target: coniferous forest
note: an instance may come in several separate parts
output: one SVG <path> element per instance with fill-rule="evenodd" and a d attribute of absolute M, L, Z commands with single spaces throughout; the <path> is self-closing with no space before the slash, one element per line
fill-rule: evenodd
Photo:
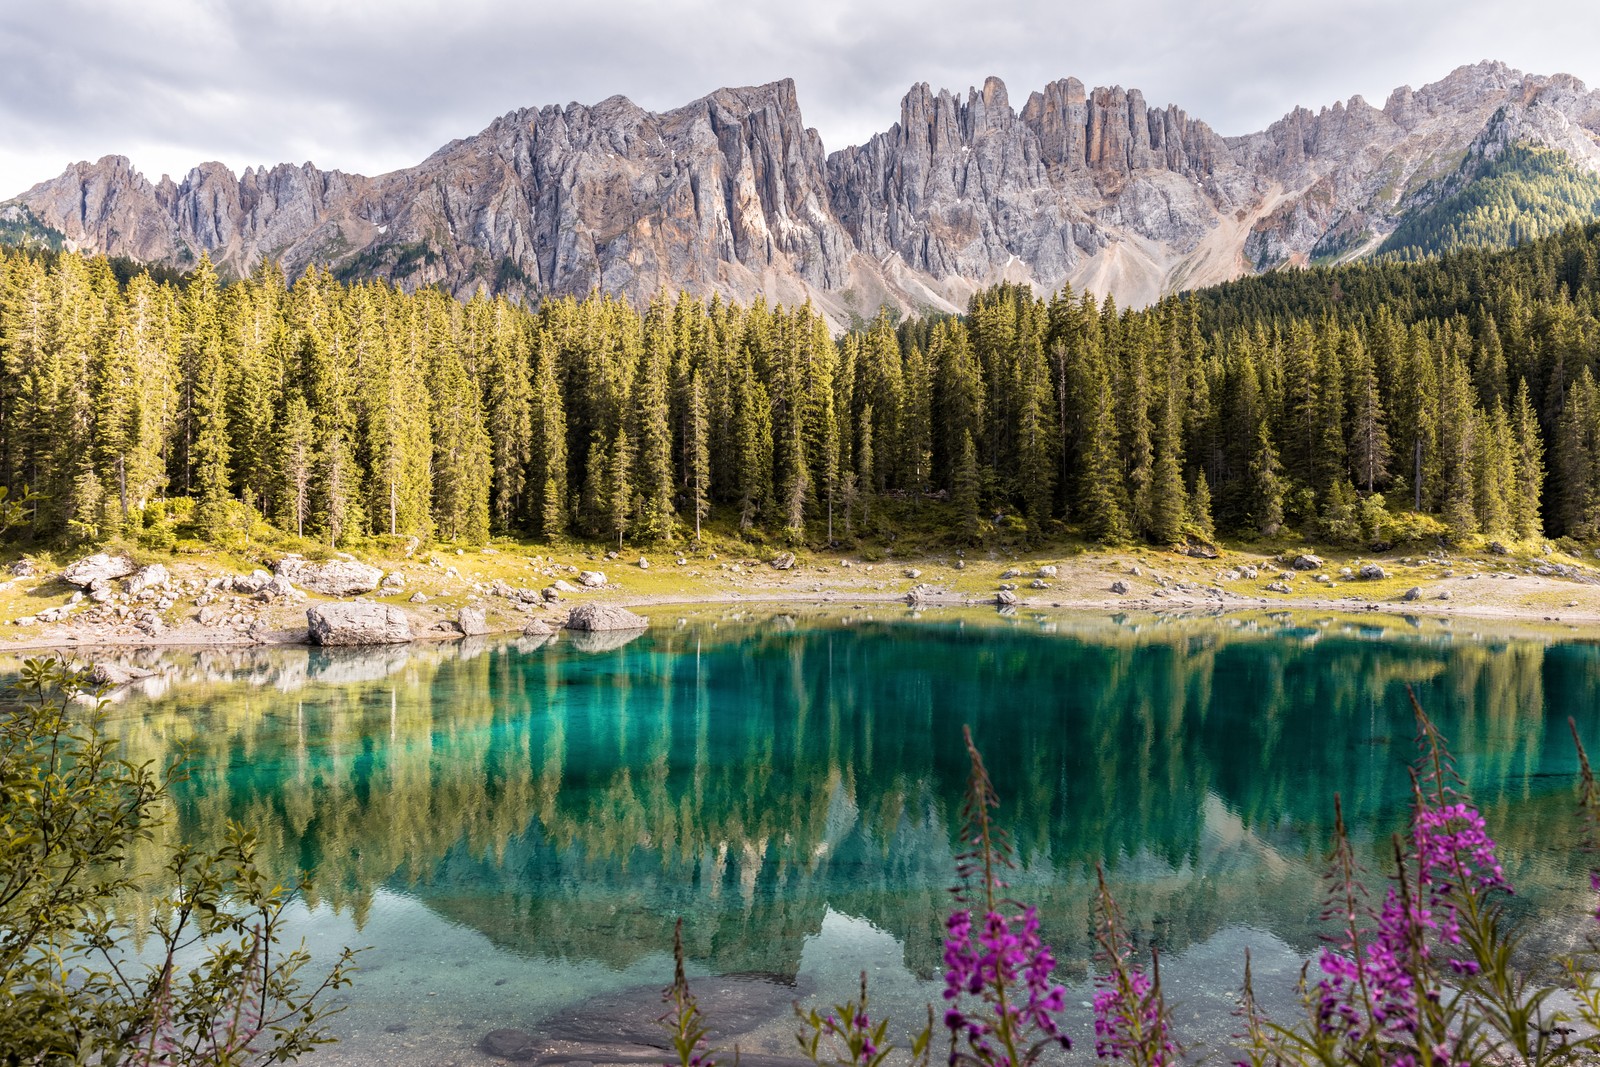
<path fill-rule="evenodd" d="M 815 544 L 886 534 L 920 515 L 955 539 L 1065 537 L 1161 543 L 1293 532 L 1309 540 L 1357 544 L 1447 537 L 1600 539 L 1600 228 L 1591 225 L 1504 252 L 1462 250 L 1436 260 L 1277 272 L 1127 311 L 1092 296 L 1003 285 L 975 294 L 964 316 L 877 321 L 836 339 L 816 310 L 661 296 L 640 310 L 606 297 L 549 299 L 535 310 L 482 296 L 464 303 L 429 288 L 408 295 L 379 283 L 342 285 L 320 270 L 288 283 L 272 264 L 229 283 L 204 262 L 183 280 L 159 280 L 102 259 L 48 251 L 0 251 L 0 482 L 13 497 L 32 492 L 25 535 L 40 540 L 132 539 L 167 546 L 181 527 L 224 542 L 263 523 L 334 546 L 376 534 L 480 542 L 495 534 L 652 542 L 692 538 L 709 516 L 761 536 Z"/>

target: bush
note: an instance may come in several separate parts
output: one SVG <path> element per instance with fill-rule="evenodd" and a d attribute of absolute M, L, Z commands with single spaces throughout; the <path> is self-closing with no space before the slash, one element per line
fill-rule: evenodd
<path fill-rule="evenodd" d="M 83 678 L 58 660 L 26 661 L 14 693 L 0 701 L 0 1028 L 8 1064 L 244 1065 L 285 1062 L 327 1040 L 325 993 L 348 984 L 353 967 L 349 949 L 314 986 L 301 977 L 311 959 L 303 944 L 289 950 L 280 945 L 283 909 L 293 894 L 268 880 L 256 863 L 256 836 L 235 824 L 216 853 L 176 845 L 159 876 L 133 874 L 126 868 L 134 844 L 152 840 L 178 766 L 157 771 L 120 760 L 101 728 L 101 707 L 85 712 L 73 700 L 83 689 Z M 149 928 L 154 945 L 141 965 L 124 946 L 132 944 L 140 916 L 119 913 L 118 904 L 137 893 L 161 900 Z"/>

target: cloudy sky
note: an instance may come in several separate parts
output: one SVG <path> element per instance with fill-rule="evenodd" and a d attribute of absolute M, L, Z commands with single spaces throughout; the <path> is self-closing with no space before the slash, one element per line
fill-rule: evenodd
<path fill-rule="evenodd" d="M 1228 135 L 1258 130 L 1297 103 L 1316 107 L 1360 93 L 1379 106 L 1397 84 L 1421 85 L 1464 63 L 1495 57 L 1523 70 L 1572 73 L 1592 84 L 1600 80 L 1600 5 L 1590 0 L 1352 0 L 1313 4 L 1295 0 L 1152 0 L 1088 5 L 1066 0 L 1011 1 L 657 0 L 647 3 L 561 0 L 9 0 L 0 16 L 0 198 L 9 197 L 77 160 L 124 154 L 153 178 L 214 158 L 234 167 L 311 160 L 324 167 L 372 174 L 414 163 L 451 138 L 470 135 L 513 108 L 626 95 L 650 109 L 668 109 L 721 86 L 795 78 L 802 109 L 830 150 L 860 141 L 896 120 L 900 96 L 915 81 L 960 90 L 999 74 L 1019 107 L 1030 90 L 1068 74 L 1094 85 L 1139 86 L 1153 105 L 1176 103 Z"/>

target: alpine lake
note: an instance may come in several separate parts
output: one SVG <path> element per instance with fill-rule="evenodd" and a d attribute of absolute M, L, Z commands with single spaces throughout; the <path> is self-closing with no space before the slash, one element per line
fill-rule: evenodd
<path fill-rule="evenodd" d="M 795 1056 L 793 1002 L 827 1005 L 851 996 L 867 971 L 876 1015 L 888 1012 L 905 1035 L 941 1002 L 941 951 L 968 763 L 960 732 L 966 723 L 987 760 L 1017 857 L 1011 895 L 1037 907 L 1071 994 L 1072 1063 L 1092 1060 L 1092 894 L 1099 861 L 1141 945 L 1156 945 L 1184 1040 L 1196 1054 L 1227 1045 L 1247 946 L 1262 1002 L 1285 1017 L 1297 1010 L 1294 982 L 1321 945 L 1325 863 L 1337 792 L 1373 886 L 1381 884 L 1392 833 L 1405 828 L 1416 733 L 1408 686 L 1442 729 L 1500 848 L 1533 968 L 1578 944 L 1593 908 L 1575 813 L 1576 755 L 1566 719 L 1600 749 L 1600 641 L 1565 627 L 1541 632 L 1467 620 L 1253 614 L 1211 617 L 1042 615 L 830 605 L 811 608 L 654 608 L 645 633 L 470 641 L 337 654 L 311 649 L 128 653 L 121 658 L 162 672 L 114 697 L 107 725 L 134 761 L 190 758 L 162 835 L 215 844 L 233 819 L 258 833 L 265 866 L 286 883 L 306 871 L 311 886 L 292 906 L 292 934 L 326 959 L 341 945 L 367 946 L 333 1027 L 341 1042 L 309 1057 L 309 1064 L 495 1064 L 477 1045 L 492 1030 L 522 1030 L 536 1062 L 661 1063 L 661 988 L 671 980 L 673 925 L 680 916 L 691 981 L 722 1043 L 753 1065 Z"/>

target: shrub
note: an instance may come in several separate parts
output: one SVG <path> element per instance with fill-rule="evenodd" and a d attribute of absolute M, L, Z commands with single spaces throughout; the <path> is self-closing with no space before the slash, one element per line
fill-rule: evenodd
<path fill-rule="evenodd" d="M 6 1064 L 246 1065 L 290 1060 L 327 1040 L 325 993 L 349 983 L 353 956 L 347 949 L 314 986 L 302 977 L 311 958 L 303 945 L 288 950 L 280 944 L 288 889 L 269 882 L 257 864 L 255 834 L 234 824 L 215 853 L 180 844 L 171 850 L 160 876 L 130 874 L 125 865 L 134 844 L 152 839 L 178 765 L 158 771 L 120 760 L 101 727 L 101 706 L 85 713 L 72 700 L 84 689 L 81 677 L 58 660 L 28 660 L 12 695 L 0 702 L 0 1035 L 4 1035 Z M 155 943 L 140 964 L 129 950 L 137 917 L 119 913 L 117 904 L 137 892 L 162 900 L 149 929 Z"/>

